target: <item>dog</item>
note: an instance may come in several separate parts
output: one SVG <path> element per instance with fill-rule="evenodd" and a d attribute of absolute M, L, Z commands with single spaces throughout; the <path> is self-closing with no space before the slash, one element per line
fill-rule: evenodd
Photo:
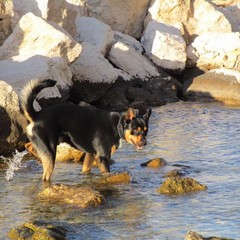
<path fill-rule="evenodd" d="M 141 150 L 147 143 L 146 137 L 148 132 L 148 124 L 151 113 L 151 108 L 148 109 L 144 115 L 137 115 L 132 107 L 128 108 L 126 112 L 122 113 L 108 111 L 89 106 L 84 104 L 78 105 L 71 103 L 52 105 L 45 108 L 37 112 L 33 107 L 33 103 L 38 93 L 46 88 L 55 86 L 57 81 L 48 79 L 41 81 L 30 81 L 23 89 L 20 95 L 20 105 L 23 112 L 29 123 L 26 129 L 27 135 L 33 146 L 36 151 L 37 155 L 42 161 L 43 171 L 42 179 L 46 182 L 50 180 L 55 164 L 56 148 L 59 143 L 66 142 L 75 148 L 86 153 L 83 165 L 82 171 L 87 172 L 91 171 L 93 160 L 97 161 L 101 174 L 110 173 L 110 157 L 119 147 L 122 139 L 131 144 L 138 150 Z"/>

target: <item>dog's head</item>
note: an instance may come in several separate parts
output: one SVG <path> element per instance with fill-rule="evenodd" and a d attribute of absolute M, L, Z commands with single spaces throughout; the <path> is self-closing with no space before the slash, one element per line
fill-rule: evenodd
<path fill-rule="evenodd" d="M 148 132 L 148 124 L 149 118 L 151 114 L 151 109 L 148 109 L 146 113 L 143 115 L 137 115 L 133 108 L 128 108 L 128 110 L 123 115 L 119 124 L 118 128 L 119 130 L 120 128 L 122 137 L 129 143 L 133 145 L 134 145 L 137 150 L 141 150 L 147 143 L 146 137 Z"/>

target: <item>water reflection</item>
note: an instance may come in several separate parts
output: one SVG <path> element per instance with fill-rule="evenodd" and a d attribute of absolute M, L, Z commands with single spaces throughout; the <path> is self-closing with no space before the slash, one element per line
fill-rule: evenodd
<path fill-rule="evenodd" d="M 111 169 L 115 172 L 128 170 L 132 177 L 132 183 L 100 189 L 107 199 L 106 204 L 98 208 L 78 209 L 72 207 L 66 208 L 38 199 L 37 194 L 45 187 L 41 180 L 42 168 L 35 160 L 24 161 L 21 168 L 9 182 L 4 179 L 7 167 L 1 165 L 0 174 L 1 185 L 0 190 L 0 230 L 4 236 L 9 229 L 25 222 L 37 220 L 55 222 L 65 225 L 70 228 L 68 238 L 69 239 L 183 239 L 188 230 L 193 230 L 199 232 L 203 235 L 210 236 L 214 235 L 238 239 L 240 232 L 240 190 L 238 185 L 240 167 L 239 154 L 240 138 L 239 109 L 227 108 L 217 104 L 177 103 L 154 109 L 150 124 L 148 140 L 148 146 L 142 151 L 137 152 L 129 145 L 125 144 L 114 156 L 116 162 Z M 164 176 L 169 169 L 177 169 L 184 165 L 189 176 L 208 186 L 207 191 L 179 196 L 169 196 L 159 195 L 155 190 L 164 180 Z M 77 164 L 57 163 L 53 178 L 53 184 L 58 183 L 77 185 L 82 183 L 92 185 L 98 173 L 96 169 L 91 177 L 80 174 L 81 166 Z M 141 168 L 140 164 L 156 157 L 162 157 L 171 165 L 162 169 Z"/>

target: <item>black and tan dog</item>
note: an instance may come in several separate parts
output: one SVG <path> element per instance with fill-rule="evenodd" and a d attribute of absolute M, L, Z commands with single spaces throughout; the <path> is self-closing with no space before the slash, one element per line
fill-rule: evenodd
<path fill-rule="evenodd" d="M 146 137 L 148 130 L 148 121 L 151 114 L 151 108 L 143 115 L 136 115 L 133 108 L 129 108 L 125 113 L 111 112 L 83 105 L 77 105 L 69 103 L 50 106 L 45 108 L 38 112 L 33 108 L 33 102 L 40 91 L 45 88 L 54 86 L 57 82 L 49 79 L 42 81 L 31 81 L 25 86 L 21 94 L 20 101 L 23 112 L 29 122 L 27 129 L 27 135 L 42 162 L 43 168 L 43 180 L 49 180 L 53 171 L 55 162 L 56 150 L 57 145 L 61 142 L 67 142 L 72 146 L 88 154 L 84 162 L 82 171 L 87 172 L 91 170 L 93 159 L 97 160 L 99 168 L 102 173 L 106 172 L 110 172 L 109 161 L 111 156 L 118 148 L 120 144 L 120 139 L 124 139 L 129 143 L 135 146 L 137 150 L 141 149 L 147 144 Z"/>

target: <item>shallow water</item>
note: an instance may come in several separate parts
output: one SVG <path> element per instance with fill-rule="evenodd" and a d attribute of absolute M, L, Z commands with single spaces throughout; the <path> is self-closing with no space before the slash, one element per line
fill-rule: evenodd
<path fill-rule="evenodd" d="M 67 226 L 69 230 L 68 239 L 183 239 L 188 230 L 196 231 L 205 236 L 217 236 L 240 239 L 240 189 L 239 185 L 240 159 L 240 109 L 224 107 L 214 103 L 201 104 L 191 103 L 176 103 L 153 109 L 153 114 L 150 120 L 150 128 L 148 138 L 148 145 L 144 150 L 136 152 L 130 145 L 124 144 L 122 148 L 116 152 L 113 158 L 116 162 L 112 167 L 113 172 L 129 171 L 132 177 L 132 183 L 113 186 L 103 192 L 107 203 L 100 207 L 82 210 L 74 208 L 64 208 L 52 205 L 47 202 L 40 201 L 36 196 L 45 187 L 41 180 L 42 167 L 34 160 L 23 160 L 20 168 L 9 182 L 5 178 L 8 167 L 1 164 L 0 173 L 0 225 L 1 239 L 7 239 L 6 235 L 9 230 L 26 222 L 37 220 L 53 222 L 57 225 Z M 157 194 L 156 190 L 164 180 L 164 174 L 170 170 L 182 168 L 191 177 L 203 184 L 208 186 L 208 190 L 180 196 L 169 196 Z M 80 164 L 57 163 L 54 172 L 52 184 L 61 183 L 74 185 L 85 182 L 91 184 L 92 179 L 96 178 L 98 171 L 94 169 L 95 174 L 88 176 L 80 174 L 81 168 Z M 155 157 L 163 157 L 170 165 L 159 170 L 140 167 L 140 164 Z"/>

